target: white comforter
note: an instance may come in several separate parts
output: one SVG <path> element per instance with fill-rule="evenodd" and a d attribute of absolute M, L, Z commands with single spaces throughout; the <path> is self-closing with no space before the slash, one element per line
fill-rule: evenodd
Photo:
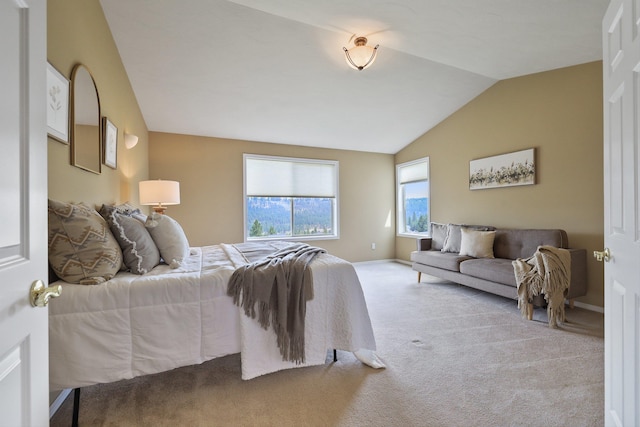
<path fill-rule="evenodd" d="M 60 282 L 63 288 L 61 297 L 50 301 L 49 308 L 50 353 L 50 385 L 53 390 L 115 381 L 199 363 L 218 357 L 241 352 L 242 378 L 248 379 L 287 368 L 325 364 L 328 349 L 336 348 L 368 355 L 375 366 L 375 341 L 363 293 L 357 276 L 351 264 L 329 254 L 320 254 L 311 264 L 314 282 L 314 298 L 307 303 L 305 339 L 305 363 L 300 365 L 282 360 L 273 332 L 263 330 L 255 320 L 246 317 L 226 293 L 227 283 L 234 270 L 246 260 L 227 246 L 216 245 L 192 249 L 192 254 L 181 268 L 174 269 L 162 264 L 143 276 L 122 272 L 112 280 L 97 286 L 76 285 Z M 366 363 L 370 362 L 359 356 Z"/>

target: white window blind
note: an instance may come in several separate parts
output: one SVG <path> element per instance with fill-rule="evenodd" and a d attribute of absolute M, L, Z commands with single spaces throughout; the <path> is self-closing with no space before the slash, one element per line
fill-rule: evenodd
<path fill-rule="evenodd" d="M 287 158 L 268 158 L 245 155 L 245 174 L 246 196 L 253 197 L 261 196 L 284 197 L 337 197 L 337 171 L 338 163 L 334 161 L 318 161 Z"/>
<path fill-rule="evenodd" d="M 420 161 L 413 163 L 399 166 L 398 171 L 398 178 L 399 184 L 404 184 L 412 182 L 428 180 L 428 167 L 426 161 Z"/>

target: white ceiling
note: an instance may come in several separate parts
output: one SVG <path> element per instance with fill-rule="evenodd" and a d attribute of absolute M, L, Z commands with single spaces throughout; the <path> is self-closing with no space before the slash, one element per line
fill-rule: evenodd
<path fill-rule="evenodd" d="M 388 153 L 396 153 L 496 82 L 504 79 L 601 59 L 601 20 L 609 0 L 207 0 L 100 0 L 149 130 L 155 131 L 299 145 Z M 380 44 L 375 64 L 359 72 L 346 66 L 342 46 L 352 47 L 352 35 L 365 35 L 371 45 Z"/>

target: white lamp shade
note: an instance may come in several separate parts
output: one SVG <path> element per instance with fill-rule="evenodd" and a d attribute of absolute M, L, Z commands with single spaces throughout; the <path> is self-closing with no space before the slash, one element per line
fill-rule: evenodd
<path fill-rule="evenodd" d="M 148 180 L 148 181 L 139 181 L 139 197 L 141 205 L 175 205 L 180 203 L 180 195 L 179 182 L 166 180 Z"/>
<path fill-rule="evenodd" d="M 376 60 L 378 45 L 371 47 L 366 45 L 367 41 L 367 37 L 357 37 L 354 42 L 355 46 L 349 49 L 343 47 L 347 64 L 351 67 L 358 70 L 362 70 L 370 66 Z"/>

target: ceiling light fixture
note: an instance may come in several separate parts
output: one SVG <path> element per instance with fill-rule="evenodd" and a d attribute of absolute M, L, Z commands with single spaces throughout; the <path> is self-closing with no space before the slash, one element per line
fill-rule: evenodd
<path fill-rule="evenodd" d="M 363 70 L 372 64 L 375 60 L 379 44 L 374 47 L 366 46 L 367 41 L 367 37 L 356 37 L 354 41 L 355 46 L 350 49 L 343 47 L 345 53 L 346 61 L 352 68 L 359 70 Z"/>

